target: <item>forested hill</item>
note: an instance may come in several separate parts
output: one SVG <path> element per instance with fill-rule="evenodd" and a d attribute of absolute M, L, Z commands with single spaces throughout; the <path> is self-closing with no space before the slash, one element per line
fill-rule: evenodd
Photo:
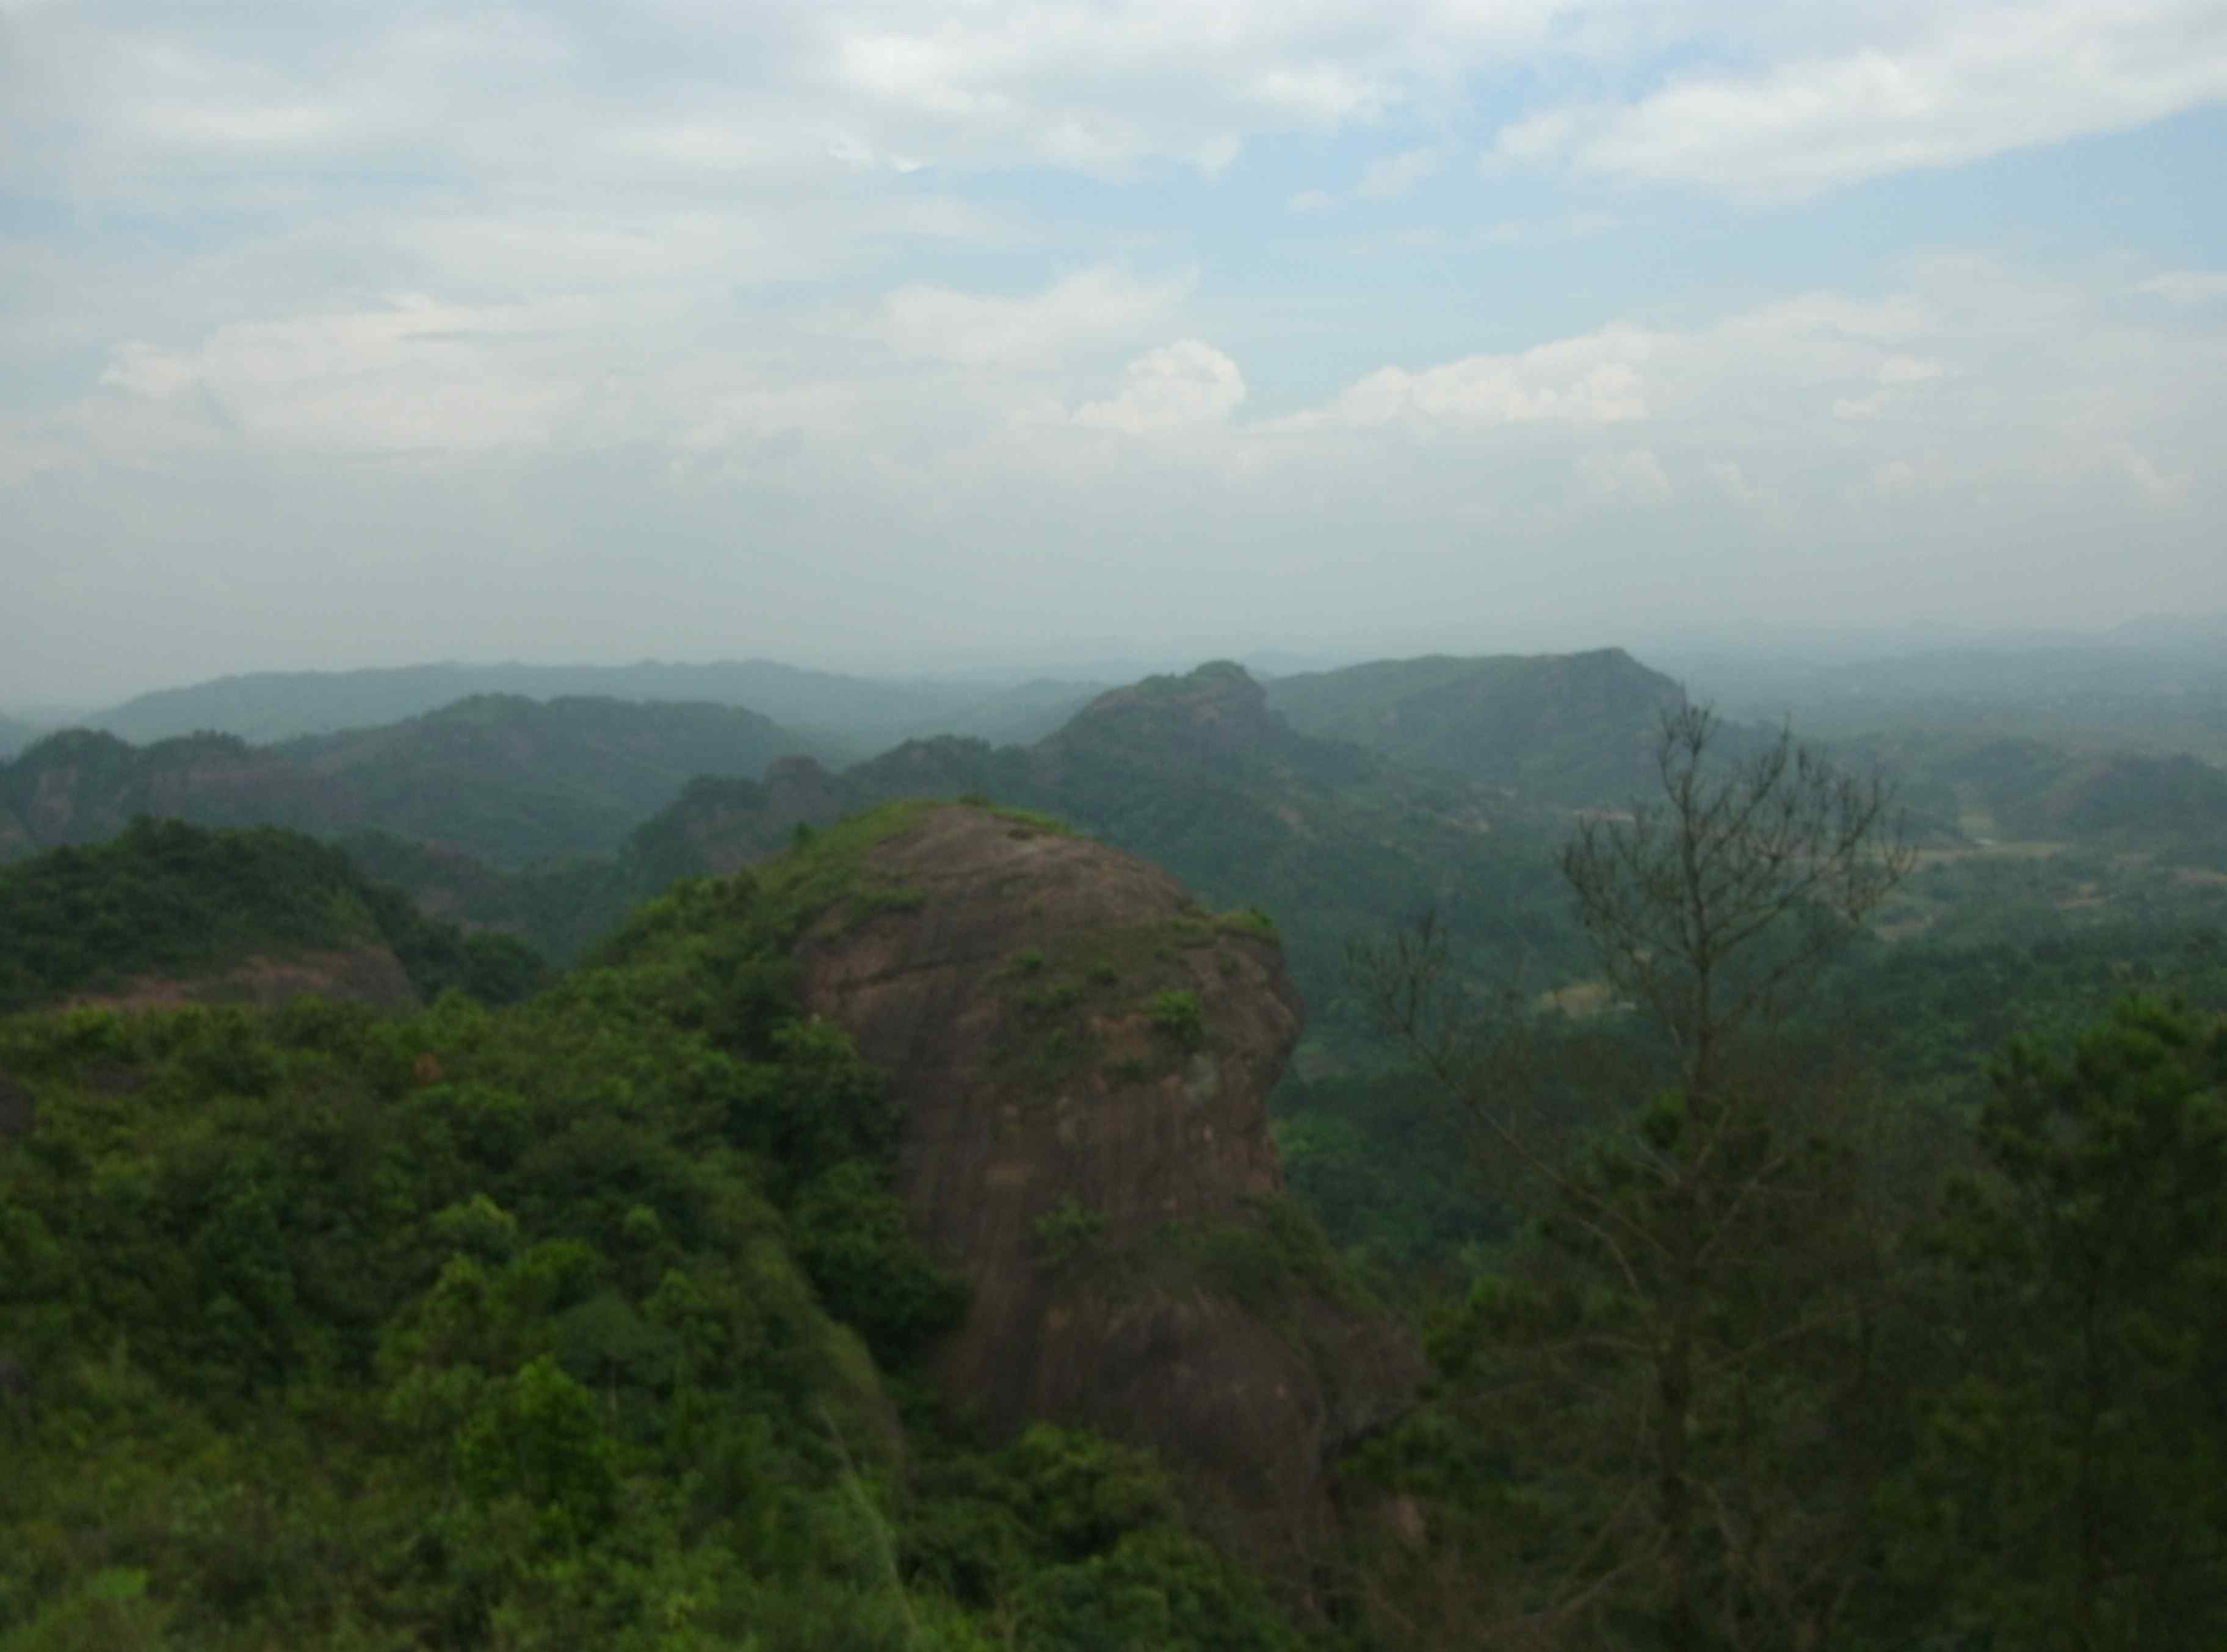
<path fill-rule="evenodd" d="M 1300 735 L 1269 708 L 1260 687 L 1238 666 L 1220 662 L 1107 692 L 1034 746 L 999 746 L 954 737 L 911 743 L 836 775 L 801 758 L 773 764 L 763 778 L 703 778 L 637 829 L 616 858 L 509 879 L 388 837 L 349 841 L 366 865 L 446 915 L 511 929 L 558 959 L 570 957 L 636 902 L 681 876 L 731 871 L 780 852 L 796 832 L 893 798 L 979 796 L 1054 815 L 1104 841 L 1165 866 L 1220 906 L 1260 908 L 1277 925 L 1318 1030 L 1343 1024 L 1343 946 L 1394 915 L 1434 903 L 1469 915 L 1468 938 L 1479 953 L 1560 966 L 1570 960 L 1571 934 L 1550 875 L 1554 816 L 1449 775 L 1409 771 L 1355 745 Z"/>
<path fill-rule="evenodd" d="M 1000 740 L 1031 740 L 1050 730 L 1096 691 L 1096 685 L 1042 680 L 1005 687 L 946 679 L 912 681 L 860 678 L 760 660 L 692 665 L 647 662 L 624 667 L 437 664 L 361 671 L 252 673 L 144 694 L 90 719 L 90 725 L 140 743 L 209 730 L 265 743 L 400 722 L 463 699 L 485 695 L 703 703 L 750 708 L 796 731 L 788 749 L 844 760 L 864 756 L 916 735 L 939 730 Z"/>
<path fill-rule="evenodd" d="M 1291 1025 L 1271 943 L 1246 925 L 1217 926 L 1157 871 L 1010 816 L 934 811 L 961 855 L 906 834 L 923 812 L 899 809 L 822 837 L 756 875 L 675 890 L 545 994 L 497 1011 L 452 994 L 427 1011 L 382 1017 L 348 1005 L 0 1018 L 0 1642 L 12 1652 L 230 1652 L 609 1648 L 617 1652 L 1337 1651 L 1357 1645 L 1329 1621 L 1364 1605 L 1327 1523 L 1328 1450 L 1401 1375 L 1348 1332 L 1371 1311 L 1315 1231 L 1279 1199 L 1260 1101 Z M 807 1012 L 794 946 L 839 981 L 885 985 L 867 965 L 893 924 L 932 954 L 951 924 L 969 934 L 968 1068 L 877 1071 L 838 1027 L 873 1003 Z M 897 1149 L 923 1075 L 974 1128 L 925 1191 L 909 1183 Z M 941 1355 L 985 1344 L 1024 1408 L 984 1421 Z M 1001 1220 L 930 1253 L 911 1202 L 939 1192 L 953 1224 L 985 1208 Z M 1264 1505 L 1257 1541 L 1205 1519 L 1216 1486 Z M 1169 1416 L 1195 1419 L 1189 1457 L 1141 1450 Z M 1301 1552 L 1271 1525 L 1299 1500 L 1320 1506 Z M 1005 1121 L 1025 1107 L 1029 1158 L 1015 1177 Z M 1002 906 L 985 865 L 1024 877 Z M 1104 1438 L 1071 1413 L 1117 1406 Z M 1267 1418 L 1281 1454 L 1253 1457 Z"/>
<path fill-rule="evenodd" d="M 1897 776 L 1910 807 L 1954 825 L 1961 833 L 1976 839 L 2066 842 L 2151 852 L 2196 865 L 2227 871 L 2227 769 L 2186 753 L 2082 749 L 2035 739 L 1995 737 L 1918 727 L 1850 741 L 1845 749 Z"/>
<path fill-rule="evenodd" d="M 390 1005 L 418 1001 L 455 985 L 492 1002 L 514 998 L 539 982 L 543 971 L 529 952 L 507 936 L 472 937 L 424 917 L 404 895 L 367 881 L 342 852 L 282 828 L 208 832 L 175 821 L 140 820 L 112 840 L 88 848 L 64 847 L 0 870 L 0 1015 L 74 998 L 156 1005 L 204 1001 L 274 1002 L 307 992 Z"/>
<path fill-rule="evenodd" d="M 99 843 L 114 836 L 138 815 L 175 818 L 206 826 L 280 826 L 314 832 L 342 819 L 347 803 L 335 788 L 322 786 L 300 766 L 232 737 L 201 734 L 139 749 L 105 733 L 72 729 L 48 737 L 0 768 L 0 860 L 59 846 Z"/>
<path fill-rule="evenodd" d="M 979 795 L 1053 814 L 1109 843 L 1165 866 L 1219 905 L 1258 907 L 1273 917 L 1318 1023 L 1337 1023 L 1345 940 L 1433 901 L 1468 913 L 1473 943 L 1504 957 L 1561 958 L 1571 939 L 1551 884 L 1549 817 L 1453 776 L 1410 771 L 1354 745 L 1299 734 L 1270 708 L 1260 686 L 1237 665 L 1216 661 L 1187 674 L 1157 677 L 1101 696 L 1056 733 L 1028 748 L 950 738 L 910 743 L 834 776 L 792 765 L 762 784 L 700 785 L 636 835 L 629 852 L 634 864 L 664 873 L 739 864 L 776 849 L 799 824 L 813 826 L 889 798 Z"/>
<path fill-rule="evenodd" d="M 1654 786 L 1653 755 L 1661 715 L 1686 703 L 1677 682 L 1642 665 L 1619 647 L 1571 654 L 1464 658 L 1445 656 L 1381 661 L 1333 671 L 1273 679 L 1267 685 L 1267 704 L 1305 734 L 1352 742 L 1406 765 L 1441 770 L 1532 800 L 1571 806 L 1618 807 Z"/>
<path fill-rule="evenodd" d="M 547 701 L 492 695 L 472 698 L 397 724 L 290 742 L 274 749 L 322 783 L 335 783 L 351 800 L 351 821 L 443 844 L 507 864 L 611 851 L 645 818 L 671 800 L 690 779 L 703 773 L 757 775 L 770 761 L 807 749 L 801 737 L 750 709 L 704 703 L 637 703 L 605 698 L 567 698 Z"/>
<path fill-rule="evenodd" d="M 45 739 L 0 769 L 0 858 L 109 838 L 137 814 L 155 814 L 214 826 L 272 824 L 329 833 L 377 828 L 462 850 L 498 865 L 517 867 L 542 858 L 610 854 L 639 823 L 704 772 L 756 775 L 769 761 L 803 748 L 800 738 L 757 713 L 731 706 L 484 696 L 387 726 L 258 748 L 231 736 L 195 735 L 137 749 L 111 735 L 75 730 Z"/>

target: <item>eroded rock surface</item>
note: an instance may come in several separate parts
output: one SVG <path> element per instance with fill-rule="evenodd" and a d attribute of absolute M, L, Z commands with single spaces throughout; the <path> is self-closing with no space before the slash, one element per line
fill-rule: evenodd
<path fill-rule="evenodd" d="M 1037 1418 L 1082 1425 L 1158 1449 L 1252 1544 L 1304 1554 L 1331 1521 L 1324 1470 L 1340 1446 L 1400 1409 L 1420 1375 L 1413 1346 L 1350 1285 L 1314 1230 L 1287 1205 L 1264 1105 L 1300 1030 L 1301 1008 L 1264 922 L 1206 913 L 1165 873 L 1112 849 L 988 811 L 952 805 L 927 811 L 867 852 L 872 898 L 830 909 L 799 947 L 807 1005 L 849 1030 L 867 1057 L 892 1073 L 906 1116 L 901 1183 L 919 1232 L 975 1289 L 970 1317 L 941 1357 L 947 1394 L 1002 1431 Z"/>

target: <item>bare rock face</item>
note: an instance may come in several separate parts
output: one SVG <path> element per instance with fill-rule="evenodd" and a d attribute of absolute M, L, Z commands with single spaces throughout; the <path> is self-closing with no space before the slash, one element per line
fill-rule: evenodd
<path fill-rule="evenodd" d="M 799 946 L 807 1005 L 848 1029 L 866 1057 L 891 1073 L 906 1118 L 900 1181 L 918 1232 L 974 1286 L 971 1316 L 941 1355 L 939 1375 L 949 1400 L 1003 1431 L 1037 1419 L 1084 1426 L 1158 1450 L 1249 1547 L 1297 1556 L 1314 1547 L 1332 1520 L 1324 1470 L 1339 1446 L 1403 1409 L 1420 1374 L 1415 1349 L 1347 1280 L 1317 1232 L 1286 1203 L 1264 1103 L 1299 1033 L 1302 1011 L 1264 920 L 1207 914 L 1165 873 L 1116 851 L 988 810 L 948 805 L 921 812 L 865 855 L 872 898 L 826 912 Z"/>

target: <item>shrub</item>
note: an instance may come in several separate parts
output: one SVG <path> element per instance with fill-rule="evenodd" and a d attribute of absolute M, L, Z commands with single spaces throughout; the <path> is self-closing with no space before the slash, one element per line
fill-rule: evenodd
<path fill-rule="evenodd" d="M 1184 1049 L 1196 1049 L 1203 1043 L 1206 1031 L 1203 1004 L 1196 992 L 1181 989 L 1168 989 L 1155 994 L 1147 1003 L 1146 1014 L 1156 1029 L 1168 1035 Z"/>

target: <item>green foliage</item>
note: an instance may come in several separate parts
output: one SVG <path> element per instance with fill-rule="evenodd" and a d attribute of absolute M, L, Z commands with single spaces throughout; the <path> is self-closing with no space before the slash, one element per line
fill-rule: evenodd
<path fill-rule="evenodd" d="M 1464 1247 L 1505 1236 L 1511 1220 L 1504 1207 L 1480 1192 L 1473 1145 L 1459 1119 L 1414 1073 L 1394 1073 L 1287 1081 L 1277 1093 L 1273 1134 L 1289 1187 L 1322 1223 L 1339 1249 L 1367 1264 L 1382 1264 L 1413 1285 L 1450 1268 Z"/>
<path fill-rule="evenodd" d="M 620 1491 L 616 1442 L 609 1433 L 593 1397 L 546 1354 L 520 1368 L 508 1381 L 495 1386 L 458 1432 L 456 1451 L 459 1477 L 467 1492 L 483 1506 L 519 1496 L 534 1511 L 543 1542 L 571 1550 L 607 1531 L 616 1514 Z"/>
<path fill-rule="evenodd" d="M 1487 784 L 1566 804 L 1615 807 L 1650 789 L 1655 780 L 1647 751 L 1659 711 L 1682 705 L 1684 692 L 1674 680 L 1646 667 L 1619 648 L 1572 654 L 1467 658 L 1440 656 L 1383 661 L 1277 679 L 1269 686 L 1269 703 L 1307 735 L 1355 743 L 1417 768 L 1445 769 Z"/>
<path fill-rule="evenodd" d="M 345 823 L 446 844 L 502 867 L 615 852 L 639 823 L 672 800 L 692 778 L 706 774 L 756 775 L 774 759 L 800 749 L 799 737 L 754 712 L 735 706 L 571 697 L 541 701 L 513 695 L 477 695 L 398 724 L 303 738 L 271 749 L 346 794 Z"/>
<path fill-rule="evenodd" d="M 1312 1038 L 1347 1049 L 1365 1043 L 1364 1019 L 1342 985 L 1346 939 L 1439 896 L 1458 890 L 1471 965 L 1482 971 L 1519 959 L 1567 964 L 1580 956 L 1574 932 L 1554 896 L 1551 839 L 1527 811 L 1461 781 L 1399 769 L 1356 746 L 1297 733 L 1270 711 L 1259 689 L 1239 667 L 1221 661 L 1187 675 L 1154 678 L 1097 700 L 1056 734 L 1026 749 L 951 739 L 914 742 L 839 775 L 833 788 L 846 807 L 897 796 L 995 797 L 1070 820 L 1092 837 L 1162 865 L 1204 896 L 1240 909 L 1218 920 L 1200 912 L 1193 935 L 1204 945 L 1221 929 L 1271 939 L 1244 909 L 1268 914 L 1288 967 L 1310 1005 Z"/>
<path fill-rule="evenodd" d="M 1054 1272 L 1062 1271 L 1090 1257 L 1105 1229 L 1105 1218 L 1102 1212 L 1086 1207 L 1070 1195 L 1031 1223 L 1031 1235 L 1033 1250 L 1040 1265 Z"/>
<path fill-rule="evenodd" d="M 796 1201 L 792 1229 L 794 1253 L 832 1312 L 858 1330 L 879 1361 L 900 1365 L 960 1323 L 969 1298 L 964 1281 L 928 1262 L 909 1239 L 905 1210 L 877 1165 L 852 1158 L 834 1165 L 806 1185 Z"/>
<path fill-rule="evenodd" d="M 0 962 L 0 1014 L 72 994 L 113 991 L 137 976 L 207 977 L 254 956 L 278 959 L 385 946 L 392 950 L 421 993 L 429 997 L 452 987 L 489 1003 L 512 1002 L 537 990 L 547 977 L 538 958 L 514 941 L 495 936 L 469 937 L 424 918 L 402 896 L 362 879 L 341 852 L 280 828 L 213 832 L 173 821 L 141 818 L 119 837 L 94 847 L 63 849 L 0 870 L 0 931 L 9 941 Z"/>
<path fill-rule="evenodd" d="M 500 1011 L 453 994 L 412 1016 L 307 1001 L 271 1014 L 203 1008 L 132 1017 L 93 1011 L 0 1020 L 0 1071 L 36 1100 L 34 1132 L 0 1147 L 0 1344 L 37 1403 L 0 1412 L 0 1647 L 20 1649 L 618 1648 L 622 1652 L 1078 1646 L 1147 1632 L 1168 1648 L 1285 1648 L 1291 1637 L 1254 1583 L 1190 1534 L 1147 1460 L 1075 1435 L 991 1450 L 900 1431 L 884 1389 L 964 1311 L 965 1292 L 915 1247 L 890 1184 L 896 1136 L 884 1084 L 833 1028 L 800 1019 L 775 941 L 803 916 L 805 890 L 845 900 L 856 887 L 810 865 L 684 886 L 645 913 L 596 965 Z"/>
<path fill-rule="evenodd" d="M 1152 1024 L 1187 1050 L 1203 1046 L 1206 1033 L 1203 1005 L 1196 992 L 1186 989 L 1165 989 L 1153 995 L 1146 1003 L 1145 1013 Z"/>
<path fill-rule="evenodd" d="M 482 693 L 394 723 L 374 715 L 350 718 L 333 731 L 258 748 L 229 736 L 195 732 L 136 749 L 111 735 L 74 730 L 48 738 L 0 768 L 0 820 L 14 819 L 38 846 L 94 841 L 114 833 L 135 815 L 159 812 L 207 827 L 272 825 L 316 832 L 386 832 L 510 868 L 618 852 L 634 829 L 699 775 L 756 776 L 772 761 L 814 743 L 740 706 L 582 697 L 541 699 Z"/>
<path fill-rule="evenodd" d="M 2090 1649 L 2217 1646 L 2227 1631 L 2227 1248 L 2217 1217 L 2227 1185 L 2227 1025 L 2205 1026 L 2152 1002 L 2128 1000 L 2080 1039 L 2068 1060 L 2014 1044 L 2000 1066 L 1980 1130 L 1988 1173 L 1957 1182 L 1932 1239 L 1953 1335 L 1918 1455 L 1898 1489 L 1904 1580 L 1931 1593 L 1952 1617 L 2003 1645 Z"/>
<path fill-rule="evenodd" d="M 1214 921 L 1217 928 L 1231 933 L 1271 941 L 1278 940 L 1278 929 L 1273 917 L 1261 907 L 1254 905 L 1218 914 Z"/>
<path fill-rule="evenodd" d="M 1011 1644 L 1036 1652 L 1125 1652 L 1131 1648 L 1228 1648 L 1235 1652 L 1295 1652 L 1300 1642 L 1267 1602 L 1257 1583 L 1180 1528 L 1175 1489 L 1146 1456 L 1082 1433 L 1037 1424 L 1000 1452 L 947 1458 L 928 1464 L 920 1483 L 929 1502 L 906 1540 L 908 1571 L 935 1581 L 969 1604 L 999 1603 Z"/>
<path fill-rule="evenodd" d="M 1330 1245 L 1318 1220 L 1287 1196 L 1253 1198 L 1241 1215 L 1214 1221 L 1169 1224 L 1160 1237 L 1161 1246 L 1184 1263 L 1183 1272 L 1239 1302 L 1273 1324 L 1286 1320 L 1292 1304 L 1303 1300 L 1334 1303 L 1356 1315 L 1373 1314 L 1378 1306 L 1359 1285 Z"/>

